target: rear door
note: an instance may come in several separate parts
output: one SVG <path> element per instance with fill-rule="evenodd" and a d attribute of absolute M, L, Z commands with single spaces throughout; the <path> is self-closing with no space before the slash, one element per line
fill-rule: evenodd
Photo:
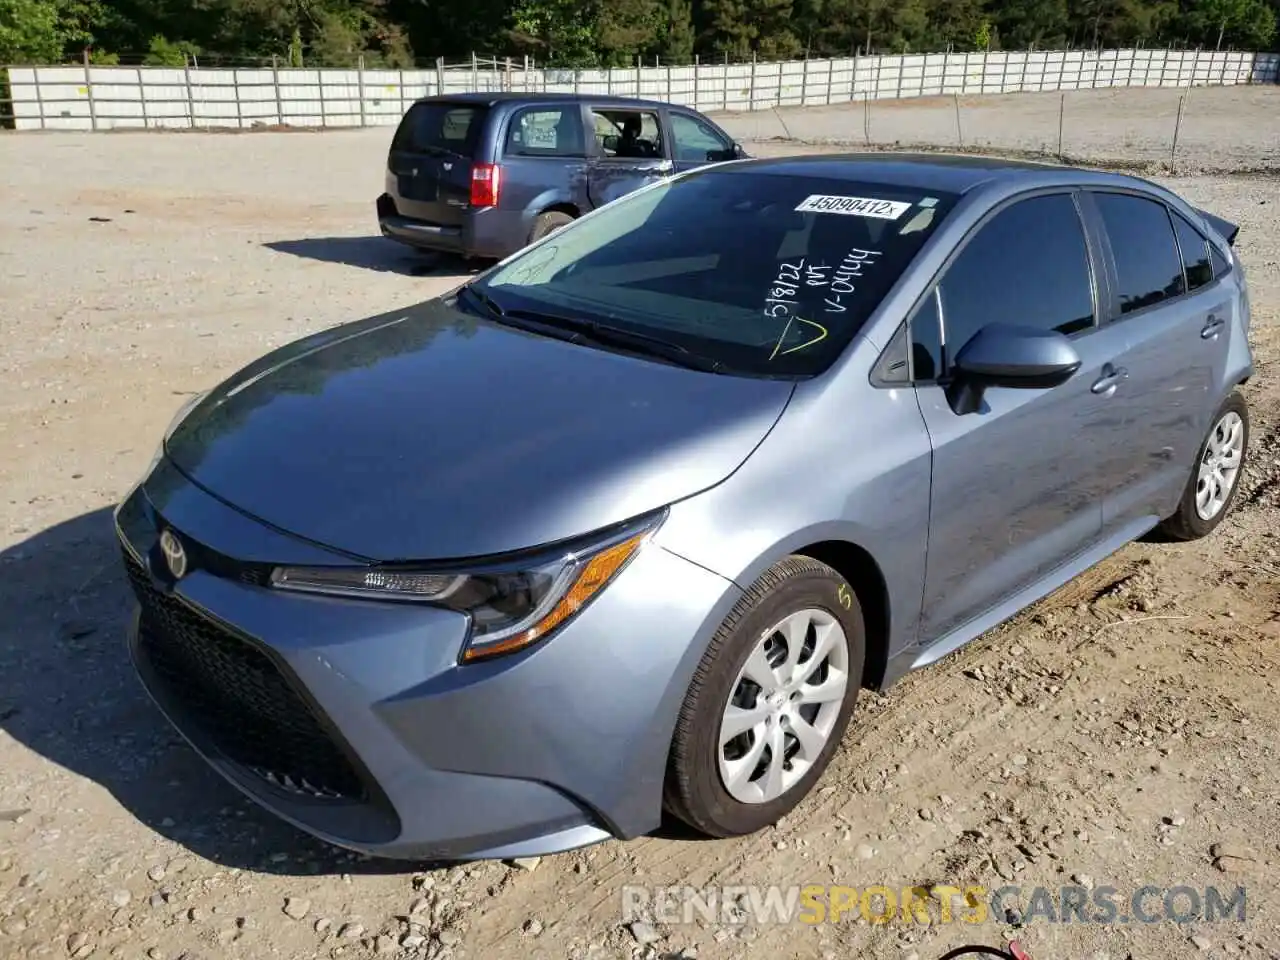
<path fill-rule="evenodd" d="M 387 192 L 393 197 L 399 215 L 433 224 L 460 226 L 470 200 L 472 163 L 476 160 L 489 110 L 485 104 L 428 100 L 416 103 L 407 111 L 393 138 L 388 164 Z"/>
<path fill-rule="evenodd" d="M 1104 234 L 1115 297 L 1110 307 L 1111 323 L 1125 334 L 1125 351 L 1119 362 L 1126 380 L 1123 391 L 1124 438 L 1104 502 L 1104 524 L 1109 530 L 1141 518 L 1160 519 L 1172 512 L 1190 473 L 1216 404 L 1215 385 L 1223 380 L 1228 359 L 1227 327 L 1233 305 L 1228 285 L 1215 281 L 1208 244 L 1197 229 L 1157 198 L 1139 193 L 1093 190 L 1087 194 Z"/>
<path fill-rule="evenodd" d="M 734 143 L 732 139 L 704 118 L 676 109 L 671 109 L 667 111 L 669 141 L 675 170 L 680 172 L 710 163 L 732 160 L 734 156 Z"/>
<path fill-rule="evenodd" d="M 568 204 L 582 211 L 589 209 L 586 193 L 586 170 L 589 162 L 587 140 L 584 133 L 583 110 L 579 102 L 562 100 L 549 103 L 532 103 L 514 110 L 507 122 L 502 151 L 502 208 L 526 213 L 531 217 L 552 205 Z"/>
<path fill-rule="evenodd" d="M 658 110 L 588 103 L 588 116 L 591 120 L 592 148 L 593 154 L 587 177 L 588 196 L 593 209 L 672 174 L 673 166 Z"/>

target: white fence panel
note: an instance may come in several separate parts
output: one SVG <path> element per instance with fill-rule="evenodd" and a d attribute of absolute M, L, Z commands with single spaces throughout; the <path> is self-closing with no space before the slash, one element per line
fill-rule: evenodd
<path fill-rule="evenodd" d="M 819 60 L 636 67 L 601 70 L 523 69 L 506 62 L 484 61 L 425 70 L 272 68 L 240 69 L 75 66 L 10 68 L 12 111 L 18 130 L 177 127 L 199 128 L 272 126 L 343 127 L 396 124 L 412 101 L 438 93 L 489 92 L 573 93 L 635 97 L 673 102 L 705 111 L 739 111 L 943 95 L 980 95 L 1125 87 L 1178 87 L 1280 83 L 1280 55 L 1232 51 L 1132 50 L 938 53 L 852 57 Z"/>

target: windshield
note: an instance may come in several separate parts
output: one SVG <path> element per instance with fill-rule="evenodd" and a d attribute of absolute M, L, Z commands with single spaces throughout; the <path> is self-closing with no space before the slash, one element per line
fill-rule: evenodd
<path fill-rule="evenodd" d="M 398 152 L 437 154 L 444 153 L 468 158 L 473 155 L 487 108 L 469 105 L 426 101 L 414 104 L 404 116 L 393 138 L 391 150 Z"/>
<path fill-rule="evenodd" d="M 958 198 L 881 184 L 807 177 L 734 167 L 708 170 L 625 196 L 494 269 L 479 286 L 500 308 L 569 316 L 668 341 L 736 372 L 768 376 L 810 376 L 825 370 L 850 342 Z"/>

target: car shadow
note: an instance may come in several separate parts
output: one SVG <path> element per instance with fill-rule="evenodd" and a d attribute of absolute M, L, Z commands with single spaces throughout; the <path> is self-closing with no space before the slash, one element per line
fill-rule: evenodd
<path fill-rule="evenodd" d="M 53 764 L 103 787 L 127 812 L 151 830 L 200 857 L 226 867 L 280 875 L 403 874 L 449 868 L 456 863 L 389 860 L 350 853 L 316 839 L 262 809 L 230 785 L 201 759 L 155 707 L 134 673 L 125 645 L 125 631 L 133 604 L 109 508 L 101 508 L 38 532 L 0 552 L 0 730 Z M 650 836 L 679 842 L 706 839 L 675 819 L 669 817 Z M 38 796 L 0 796 L 0 808 L 32 807 L 35 815 L 58 817 L 59 811 L 41 808 Z"/>
<path fill-rule="evenodd" d="M 341 237 L 311 238 L 265 242 L 264 246 L 273 251 L 307 259 L 356 267 L 373 271 L 425 277 L 476 273 L 486 264 L 447 254 L 416 250 L 381 236 Z"/>
<path fill-rule="evenodd" d="M 123 640 L 132 600 L 114 534 L 110 508 L 103 508 L 53 526 L 0 553 L 0 729 L 41 757 L 106 789 L 125 810 L 149 828 L 203 858 L 228 867 L 284 875 L 364 874 L 405 874 L 449 865 L 365 858 L 318 841 L 256 806 L 220 777 L 177 734 L 151 702 L 134 673 Z M 3 797 L 4 808 L 32 807 L 34 815 L 58 818 L 59 810 L 41 808 L 39 795 Z"/>

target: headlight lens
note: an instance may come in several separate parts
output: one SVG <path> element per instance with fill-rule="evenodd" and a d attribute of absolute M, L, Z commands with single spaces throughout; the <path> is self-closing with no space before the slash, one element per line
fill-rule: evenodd
<path fill-rule="evenodd" d="M 273 570 L 270 583 L 277 588 L 325 595 L 426 603 L 469 615 L 472 627 L 462 661 L 470 662 L 523 649 L 539 641 L 573 617 L 623 569 L 664 519 L 665 511 L 526 562 L 450 570 L 385 566 L 359 568 L 283 567 Z"/>

